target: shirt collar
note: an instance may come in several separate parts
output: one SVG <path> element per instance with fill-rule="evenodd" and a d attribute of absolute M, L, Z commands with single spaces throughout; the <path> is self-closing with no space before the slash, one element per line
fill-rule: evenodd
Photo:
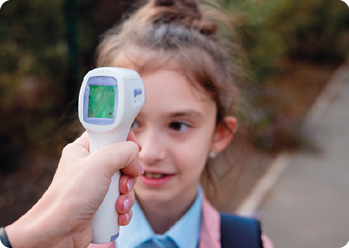
<path fill-rule="evenodd" d="M 142 210 L 137 201 L 135 203 L 132 209 L 133 211 L 133 216 L 128 226 L 120 226 L 120 234 L 119 238 L 115 240 L 116 247 L 129 248 L 137 247 L 146 241 L 153 238 L 160 239 L 167 236 L 173 240 L 179 248 L 194 248 L 198 246 L 200 233 L 201 217 L 202 188 L 199 185 L 198 189 L 198 193 L 194 202 L 190 208 L 168 231 L 161 235 L 155 234 L 148 222 Z"/>

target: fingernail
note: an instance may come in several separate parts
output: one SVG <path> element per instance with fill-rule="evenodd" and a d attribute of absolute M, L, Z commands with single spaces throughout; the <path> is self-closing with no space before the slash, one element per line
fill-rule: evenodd
<path fill-rule="evenodd" d="M 128 197 L 124 199 L 123 203 L 124 207 L 124 211 L 128 211 L 131 207 L 131 199 Z"/>
<path fill-rule="evenodd" d="M 139 163 L 138 163 L 141 174 L 144 174 L 144 170 L 141 164 Z"/>
<path fill-rule="evenodd" d="M 139 142 L 137 138 L 137 142 L 139 146 L 139 151 L 143 150 L 142 149 L 142 146 Z"/>
<path fill-rule="evenodd" d="M 127 181 L 127 184 L 126 182 L 128 192 L 130 192 L 134 184 L 134 180 L 131 178 L 130 177 Z"/>
<path fill-rule="evenodd" d="M 126 218 L 126 222 L 129 222 L 130 218 L 130 217 L 129 213 L 125 213 Z"/>

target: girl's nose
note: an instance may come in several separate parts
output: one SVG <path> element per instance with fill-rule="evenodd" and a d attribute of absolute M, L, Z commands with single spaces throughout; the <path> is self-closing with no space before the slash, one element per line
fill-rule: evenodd
<path fill-rule="evenodd" d="M 166 152 L 164 144 L 164 140 L 165 138 L 161 133 L 157 132 L 154 130 L 144 130 L 138 138 L 142 147 L 142 149 L 139 155 L 140 161 L 142 163 L 146 165 L 151 165 L 155 164 L 160 161 L 162 161 L 166 156 Z"/>

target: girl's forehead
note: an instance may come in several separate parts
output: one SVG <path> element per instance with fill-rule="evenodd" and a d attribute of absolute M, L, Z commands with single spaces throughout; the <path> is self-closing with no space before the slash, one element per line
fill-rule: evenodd
<path fill-rule="evenodd" d="M 174 70 L 162 69 L 143 75 L 141 75 L 145 84 L 146 98 L 146 103 L 142 112 L 148 112 L 154 115 L 160 114 L 161 115 L 166 115 L 170 113 L 173 115 L 184 112 L 187 113 L 191 112 L 202 113 L 202 115 L 215 109 L 215 104 L 208 94 L 195 88 L 184 75 L 179 72 Z"/>
<path fill-rule="evenodd" d="M 209 94 L 203 90 L 199 89 L 199 87 L 194 87 L 195 82 L 191 82 L 185 75 L 178 70 L 165 68 L 141 75 L 145 85 L 146 93 L 156 96 L 161 99 L 163 95 L 164 96 L 180 100 L 184 98 L 188 100 L 202 102 L 208 102 L 211 100 Z"/>

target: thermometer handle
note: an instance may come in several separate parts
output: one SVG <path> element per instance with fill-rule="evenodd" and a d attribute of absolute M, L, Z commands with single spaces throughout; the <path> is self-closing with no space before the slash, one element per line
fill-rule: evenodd
<path fill-rule="evenodd" d="M 115 209 L 115 205 L 120 193 L 119 192 L 119 181 L 121 174 L 119 170 L 112 176 L 110 185 L 108 191 L 102 203 L 97 211 L 94 216 L 91 222 L 92 233 L 93 233 L 92 243 L 100 244 L 101 243 L 107 243 L 115 240 L 119 235 L 118 215 Z M 90 154 L 110 144 L 115 142 L 126 141 L 128 130 L 121 130 L 119 128 L 107 133 L 92 132 L 88 132 L 90 141 Z"/>

